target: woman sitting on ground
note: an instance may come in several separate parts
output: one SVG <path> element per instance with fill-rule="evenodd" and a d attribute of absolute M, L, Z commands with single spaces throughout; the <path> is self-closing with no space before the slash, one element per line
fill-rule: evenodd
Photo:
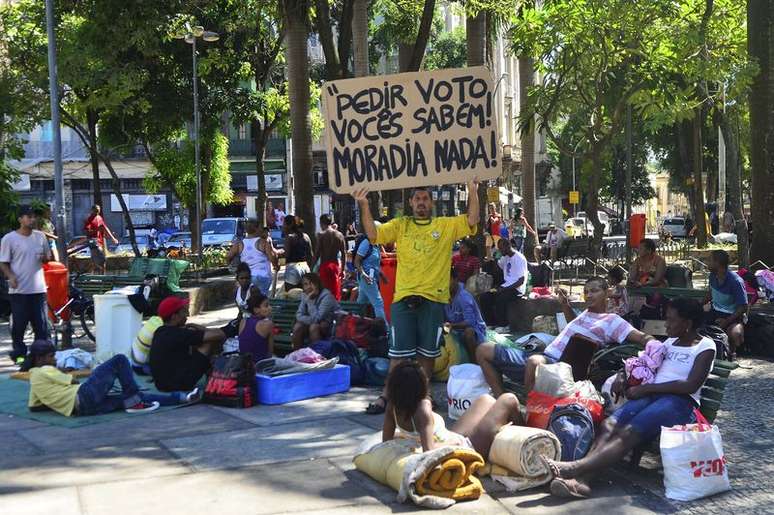
<path fill-rule="evenodd" d="M 387 441 L 396 438 L 405 438 L 415 440 L 426 451 L 445 446 L 454 445 L 472 448 L 483 456 L 487 457 L 495 436 L 501 427 L 509 423 L 522 424 L 517 397 L 512 394 L 505 394 L 496 400 L 487 394 L 479 397 L 450 430 L 446 429 L 443 418 L 432 410 L 432 402 L 429 395 L 429 381 L 423 369 L 418 363 L 411 361 L 402 361 L 390 373 L 387 380 L 388 401 L 383 424 L 382 441 Z"/>
<path fill-rule="evenodd" d="M 481 267 L 481 262 L 478 256 L 478 250 L 476 244 L 470 239 L 465 239 L 460 242 L 459 253 L 452 256 L 452 267 L 456 272 L 458 280 L 464 284 L 467 282 L 468 278 L 478 273 Z"/>
<path fill-rule="evenodd" d="M 654 440 L 659 437 L 662 426 L 667 427 L 693 422 L 693 410 L 700 406 L 700 392 L 713 365 L 716 349 L 715 344 L 710 338 L 698 336 L 697 331 L 703 321 L 703 310 L 698 301 L 691 299 L 676 299 L 669 304 L 666 311 L 666 331 L 669 337 L 665 342 L 667 351 L 663 362 L 656 372 L 655 378 L 652 383 L 626 387 L 626 379 L 620 373 L 613 386 L 614 395 L 624 391 L 628 401 L 603 423 L 600 433 L 588 455 L 580 460 L 572 462 L 545 461 L 555 478 L 551 484 L 551 494 L 562 497 L 587 497 L 591 491 L 588 482 L 594 474 L 622 460 L 629 452 Z"/>
<path fill-rule="evenodd" d="M 339 309 L 339 305 L 332 293 L 323 287 L 319 275 L 315 273 L 308 273 L 303 276 L 301 284 L 303 292 L 296 316 L 296 321 L 292 335 L 293 350 L 297 350 L 304 346 L 306 339 L 311 344 L 330 336 L 335 313 Z"/>
<path fill-rule="evenodd" d="M 513 347 L 486 342 L 479 345 L 476 351 L 476 360 L 481 367 L 495 397 L 499 397 L 503 392 L 502 374 L 506 374 L 512 381 L 523 382 L 527 391 L 531 391 L 534 385 L 537 368 L 540 364 L 548 364 L 563 361 L 572 365 L 574 371 L 582 369 L 584 364 L 578 360 L 590 357 L 588 353 L 612 343 L 621 343 L 627 341 L 644 345 L 653 338 L 637 330 L 625 320 L 616 314 L 608 313 L 608 283 L 604 278 L 596 277 L 588 280 L 583 288 L 587 309 L 576 315 L 565 292 L 558 290 L 557 295 L 568 324 L 542 353 L 527 355 L 525 351 Z M 586 343 L 594 348 L 579 348 L 579 343 Z M 575 380 L 586 379 L 577 376 Z M 588 368 L 588 362 L 584 365 Z"/>
<path fill-rule="evenodd" d="M 250 315 L 241 321 L 239 327 L 239 353 L 250 353 L 255 362 L 272 357 L 273 352 L 273 332 L 274 326 L 271 317 L 272 310 L 267 297 L 256 290 L 248 299 L 247 308 Z"/>
<path fill-rule="evenodd" d="M 169 394 L 149 394 L 141 391 L 135 380 L 130 364 L 126 356 L 119 354 L 114 356 L 94 369 L 82 385 L 69 374 L 62 372 L 56 368 L 55 346 L 47 340 L 36 340 L 31 346 L 21 370 L 30 372 L 30 392 L 28 405 L 31 411 L 51 409 L 65 416 L 81 416 L 102 414 L 123 409 L 129 413 L 138 413 L 156 410 L 161 405 L 173 405 L 194 402 L 200 398 L 198 387 L 189 392 L 177 392 Z M 121 387 L 121 394 L 110 394 L 117 379 Z"/>

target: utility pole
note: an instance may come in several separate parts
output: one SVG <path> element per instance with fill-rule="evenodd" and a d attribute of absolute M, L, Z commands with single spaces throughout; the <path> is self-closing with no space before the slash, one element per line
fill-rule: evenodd
<path fill-rule="evenodd" d="M 67 267 L 68 263 L 67 248 L 66 214 L 64 203 L 64 189 L 60 121 L 57 65 L 54 23 L 53 0 L 45 0 L 45 6 L 46 12 L 49 84 L 50 94 L 50 105 L 54 152 L 53 158 L 54 162 L 54 179 L 56 206 L 56 232 L 58 236 L 57 245 L 61 262 Z M 62 335 L 62 348 L 70 348 L 72 335 L 70 321 L 64 324 Z"/>

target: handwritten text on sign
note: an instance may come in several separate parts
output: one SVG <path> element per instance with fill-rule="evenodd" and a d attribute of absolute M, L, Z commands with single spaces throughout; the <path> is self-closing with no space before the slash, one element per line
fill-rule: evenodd
<path fill-rule="evenodd" d="M 373 190 L 395 189 L 416 186 L 461 183 L 475 178 L 491 179 L 500 175 L 502 169 L 499 156 L 499 138 L 497 128 L 492 81 L 488 70 L 483 67 L 467 68 L 369 77 L 328 82 L 323 87 L 326 122 L 329 184 L 336 192 L 347 193 L 363 187 Z"/>

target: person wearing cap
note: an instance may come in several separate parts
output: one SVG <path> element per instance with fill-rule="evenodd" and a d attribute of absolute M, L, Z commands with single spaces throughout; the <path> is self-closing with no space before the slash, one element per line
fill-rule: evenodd
<path fill-rule="evenodd" d="M 12 324 L 11 331 L 12 341 L 11 360 L 20 365 L 27 352 L 24 337 L 28 324 L 32 325 L 36 341 L 48 338 L 48 329 L 46 319 L 46 286 L 42 264 L 51 260 L 51 252 L 46 238 L 41 231 L 34 230 L 37 224 L 37 218 L 31 206 L 20 206 L 18 213 L 19 228 L 5 235 L 0 242 L 0 269 L 7 279 L 9 287 L 9 297 L 12 313 Z"/>
<path fill-rule="evenodd" d="M 186 323 L 188 315 L 188 300 L 173 295 L 164 299 L 158 306 L 157 314 L 165 323 L 154 332 L 149 357 L 150 368 L 156 387 L 161 391 L 185 391 L 193 389 L 202 377 L 210 370 L 211 364 L 210 357 L 219 353 L 226 338 L 224 331 L 219 329 L 208 329 L 201 326 Z"/>
<path fill-rule="evenodd" d="M 102 414 L 124 409 L 127 413 L 140 413 L 156 410 L 162 405 L 173 405 L 194 402 L 200 398 L 199 390 L 164 395 L 143 393 L 136 383 L 127 357 L 121 354 L 117 354 L 95 368 L 82 385 L 71 375 L 56 369 L 55 346 L 49 340 L 35 340 L 30 347 L 29 352 L 22 366 L 22 371 L 29 371 L 30 387 L 28 406 L 31 411 L 51 409 L 65 416 L 84 416 Z M 110 394 L 116 381 L 121 385 L 121 394 Z"/>
<path fill-rule="evenodd" d="M 548 256 L 552 263 L 558 258 L 558 251 L 566 237 L 566 234 L 560 229 L 558 229 L 555 223 L 551 222 L 548 226 L 548 231 L 544 241 L 544 245 L 535 247 L 535 259 L 538 263 L 541 262 L 541 257 L 545 250 L 548 249 Z"/>

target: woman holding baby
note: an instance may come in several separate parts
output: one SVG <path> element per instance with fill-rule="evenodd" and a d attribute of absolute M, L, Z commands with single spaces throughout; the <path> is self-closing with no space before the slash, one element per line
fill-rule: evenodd
<path fill-rule="evenodd" d="M 666 314 L 666 331 L 669 338 L 662 344 L 651 342 L 640 356 L 627 363 L 626 371 L 619 374 L 612 388 L 613 395 L 624 394 L 628 401 L 611 415 L 603 424 L 590 452 L 581 460 L 570 462 L 545 461 L 554 478 L 551 484 L 551 494 L 562 497 L 587 497 L 591 492 L 588 481 L 593 474 L 618 462 L 634 449 L 648 443 L 658 437 L 662 426 L 669 427 L 693 422 L 693 409 L 699 407 L 701 389 L 713 365 L 716 347 L 712 340 L 696 333 L 703 320 L 703 310 L 698 301 L 691 299 L 676 299 L 669 304 Z"/>

